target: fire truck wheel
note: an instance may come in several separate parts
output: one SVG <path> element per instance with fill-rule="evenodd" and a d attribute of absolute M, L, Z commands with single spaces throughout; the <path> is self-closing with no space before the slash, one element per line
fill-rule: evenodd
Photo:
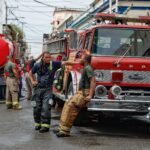
<path fill-rule="evenodd" d="M 77 126 L 86 126 L 87 125 L 89 121 L 88 116 L 87 108 L 83 108 L 80 112 L 75 120 L 74 125 Z"/>
<path fill-rule="evenodd" d="M 150 134 L 150 123 L 148 126 L 148 134 Z"/>
<path fill-rule="evenodd" d="M 5 100 L 6 88 L 6 86 L 5 85 L 1 85 L 0 88 L 0 102 Z"/>

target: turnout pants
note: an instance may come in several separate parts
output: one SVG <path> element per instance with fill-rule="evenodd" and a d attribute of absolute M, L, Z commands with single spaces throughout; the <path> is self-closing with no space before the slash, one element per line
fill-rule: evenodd
<path fill-rule="evenodd" d="M 81 109 L 81 108 L 85 107 L 87 103 L 86 103 L 85 99 L 89 94 L 89 89 L 86 89 L 84 93 L 84 96 L 82 91 L 79 91 L 72 97 L 67 101 L 66 101 L 64 106 L 63 109 L 61 116 L 59 127 L 59 131 L 65 134 L 70 134 L 71 127 L 73 126 L 74 121 L 76 118 Z"/>
<path fill-rule="evenodd" d="M 30 100 L 32 95 L 32 85 L 31 81 L 29 77 L 29 73 L 27 72 L 26 71 L 25 78 L 27 91 L 27 100 Z"/>
<path fill-rule="evenodd" d="M 10 107 L 17 108 L 19 105 L 18 99 L 19 85 L 16 78 L 7 77 L 6 82 L 6 104 L 8 108 L 12 108 Z"/>
<path fill-rule="evenodd" d="M 51 100 L 52 94 L 51 89 L 43 88 L 39 88 L 37 87 L 33 89 L 33 93 L 32 100 L 33 101 L 35 102 L 35 106 L 33 108 L 33 113 L 35 124 L 35 126 L 39 126 L 48 128 L 50 127 L 51 119 L 51 105 L 49 103 L 50 98 Z"/>

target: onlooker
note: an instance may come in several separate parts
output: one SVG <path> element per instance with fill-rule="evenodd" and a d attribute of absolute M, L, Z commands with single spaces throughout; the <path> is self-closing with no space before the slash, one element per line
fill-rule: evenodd
<path fill-rule="evenodd" d="M 76 118 L 81 109 L 82 108 L 86 106 L 90 101 L 94 93 L 95 85 L 95 81 L 94 72 L 90 64 L 91 62 L 91 56 L 86 54 L 85 54 L 80 63 L 82 64 L 80 65 L 84 65 L 84 68 L 82 73 L 80 82 L 79 87 L 79 89 L 76 94 L 67 101 L 66 102 L 63 108 L 60 121 L 59 128 L 53 131 L 55 132 L 58 137 L 65 137 L 70 135 L 70 131 L 74 121 Z M 67 61 L 66 64 L 68 64 Z"/>
<path fill-rule="evenodd" d="M 17 109 L 22 109 L 22 108 L 19 104 L 18 98 L 19 86 L 19 74 L 16 68 L 16 66 L 14 62 L 13 63 L 13 58 L 10 56 L 9 55 L 9 59 L 6 65 L 4 71 L 5 69 L 6 85 L 6 105 L 8 109 L 12 109 L 10 108 Z"/>
<path fill-rule="evenodd" d="M 55 71 L 61 67 L 61 62 L 51 61 L 51 56 L 49 52 L 45 52 L 42 57 L 42 58 L 41 62 L 35 64 L 31 70 L 29 74 L 30 74 L 30 78 L 33 86 L 34 86 L 34 91 L 32 97 L 32 102 L 35 102 L 34 109 L 33 107 L 35 126 L 35 130 L 39 130 L 40 133 L 48 132 L 50 127 L 51 119 L 51 106 L 50 101 L 52 98 L 52 88 L 54 76 Z M 35 72 L 37 75 L 37 81 L 34 77 Z"/>
<path fill-rule="evenodd" d="M 22 94 L 22 88 L 23 84 L 22 81 L 23 71 L 23 67 L 21 67 L 20 60 L 18 59 L 16 59 L 16 68 L 19 74 L 19 82 L 20 80 L 19 87 L 19 97 L 23 97 Z"/>

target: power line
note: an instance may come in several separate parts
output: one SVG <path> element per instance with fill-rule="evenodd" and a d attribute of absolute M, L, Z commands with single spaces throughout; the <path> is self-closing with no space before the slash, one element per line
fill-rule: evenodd
<path fill-rule="evenodd" d="M 37 26 L 44 27 L 42 26 L 48 27 L 52 25 L 48 24 L 50 25 L 42 24 L 36 24 L 28 23 L 28 25 Z"/>
<path fill-rule="evenodd" d="M 32 25 L 27 23 L 26 24 L 29 27 L 30 26 L 30 28 L 32 28 L 32 30 L 34 30 L 34 31 L 36 32 L 36 31 L 39 31 L 39 32 L 44 32 L 44 30 L 39 30 L 40 29 Z M 37 30 L 35 31 L 35 30 Z M 31 26 L 32 26 L 32 27 Z"/>
<path fill-rule="evenodd" d="M 49 13 L 54 11 L 38 11 L 31 9 L 33 10 L 23 10 L 19 9 L 15 11 L 27 12 L 38 13 Z"/>
<path fill-rule="evenodd" d="M 47 6 L 53 8 L 57 8 L 57 6 L 47 4 L 37 0 L 32 0 L 34 1 L 45 6 Z"/>
<path fill-rule="evenodd" d="M 19 1 L 18 3 L 25 8 L 26 8 L 32 11 L 29 11 L 23 10 L 23 12 L 27 12 L 38 13 L 42 15 L 50 17 L 50 15 L 44 14 L 46 13 L 38 10 L 33 9 L 32 7 L 26 6 L 21 2 Z M 50 11 L 48 12 L 47 10 L 47 13 L 50 13 Z M 19 11 L 19 10 L 18 9 L 18 11 Z M 52 11 L 51 10 L 51 12 L 52 12 Z"/>
<path fill-rule="evenodd" d="M 31 28 L 25 25 L 25 29 L 26 28 L 32 32 L 38 34 L 38 35 L 40 34 Z"/>

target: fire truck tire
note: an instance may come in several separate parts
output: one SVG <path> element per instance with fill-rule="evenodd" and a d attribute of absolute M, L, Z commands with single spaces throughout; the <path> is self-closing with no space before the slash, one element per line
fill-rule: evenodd
<path fill-rule="evenodd" d="M 88 120 L 88 115 L 87 108 L 83 108 L 80 112 L 75 120 L 74 125 L 77 126 L 86 126 L 88 124 L 89 118 Z"/>
<path fill-rule="evenodd" d="M 148 133 L 150 136 L 150 124 L 148 122 Z"/>
<path fill-rule="evenodd" d="M 0 85 L 0 102 L 5 100 L 6 87 L 5 85 Z"/>

